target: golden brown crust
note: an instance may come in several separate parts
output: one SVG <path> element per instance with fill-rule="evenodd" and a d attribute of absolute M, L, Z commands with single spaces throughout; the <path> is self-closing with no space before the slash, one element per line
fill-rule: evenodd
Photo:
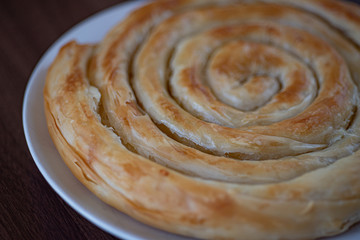
<path fill-rule="evenodd" d="M 63 159 L 78 179 L 105 202 L 141 221 L 164 230 L 188 236 L 213 239 L 309 239 L 341 233 L 360 219 L 360 115 L 358 111 L 360 74 L 360 35 L 359 8 L 337 1 L 324 1 L 267 0 L 265 4 L 257 1 L 225 0 L 160 0 L 136 10 L 117 26 L 97 46 L 83 45 L 71 42 L 63 47 L 49 70 L 44 91 L 45 111 L 50 134 Z"/>

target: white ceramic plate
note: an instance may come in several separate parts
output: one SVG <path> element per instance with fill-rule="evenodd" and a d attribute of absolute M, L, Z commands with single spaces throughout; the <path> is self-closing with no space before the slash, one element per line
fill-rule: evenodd
<path fill-rule="evenodd" d="M 43 107 L 43 102 L 42 93 L 47 70 L 62 45 L 69 41 L 74 39 L 81 43 L 94 43 L 100 41 L 109 30 L 132 10 L 142 4 L 142 1 L 132 1 L 127 3 L 118 5 L 97 14 L 82 22 L 67 32 L 52 45 L 40 60 L 33 72 L 29 81 L 25 94 L 23 108 L 23 120 L 24 130 L 29 149 L 37 166 L 44 177 L 55 191 L 74 209 L 84 217 L 105 231 L 117 237 L 127 239 L 154 239 L 158 240 L 165 239 L 181 240 L 190 239 L 175 235 L 158 230 L 143 224 L 125 215 L 101 201 L 79 182 L 72 174 L 62 160 L 55 147 L 48 133 Z M 345 234 L 330 239 L 335 240 L 356 240 L 360 239 L 360 223 Z"/>

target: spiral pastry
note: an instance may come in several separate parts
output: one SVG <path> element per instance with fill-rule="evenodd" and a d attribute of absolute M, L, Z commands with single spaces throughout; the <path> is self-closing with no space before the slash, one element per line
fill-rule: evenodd
<path fill-rule="evenodd" d="M 80 45 L 72 41 L 62 48 L 49 70 L 44 91 L 45 107 L 49 131 L 62 157 L 77 178 L 102 200 L 140 221 L 164 230 L 188 236 L 210 239 L 312 239 L 341 233 L 360 220 L 360 118 L 359 110 L 360 58 L 360 8 L 352 4 L 333 0 L 251 0 L 159 0 L 147 4 L 134 12 L 112 29 L 98 45 Z"/>

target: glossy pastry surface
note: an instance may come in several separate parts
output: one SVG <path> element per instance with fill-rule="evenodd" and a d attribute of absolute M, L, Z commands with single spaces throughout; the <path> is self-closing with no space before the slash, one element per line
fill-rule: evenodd
<path fill-rule="evenodd" d="M 112 206 L 145 223 L 164 230 L 187 236 L 210 239 L 312 239 L 341 233 L 360 219 L 360 117 L 358 113 L 360 76 L 360 7 L 335 0 L 277 0 L 255 1 L 233 0 L 158 0 L 147 4 L 134 12 L 112 29 L 102 41 L 95 45 L 81 45 L 75 42 L 68 43 L 61 50 L 49 70 L 44 90 L 45 110 L 50 134 L 63 159 L 77 178 L 101 199 Z"/>

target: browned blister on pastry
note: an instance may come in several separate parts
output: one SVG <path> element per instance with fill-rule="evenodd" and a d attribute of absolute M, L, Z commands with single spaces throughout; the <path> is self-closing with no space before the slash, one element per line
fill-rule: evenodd
<path fill-rule="evenodd" d="M 49 70 L 44 91 L 45 109 L 50 134 L 63 159 L 78 179 L 103 201 L 138 220 L 163 230 L 187 236 L 209 239 L 310 239 L 342 233 L 360 219 L 360 118 L 359 114 L 360 56 L 360 7 L 336 0 L 269 0 L 263 1 L 225 0 L 159 0 L 149 3 L 133 12 L 110 31 L 102 41 L 95 45 L 81 45 L 71 41 L 62 48 Z"/>

